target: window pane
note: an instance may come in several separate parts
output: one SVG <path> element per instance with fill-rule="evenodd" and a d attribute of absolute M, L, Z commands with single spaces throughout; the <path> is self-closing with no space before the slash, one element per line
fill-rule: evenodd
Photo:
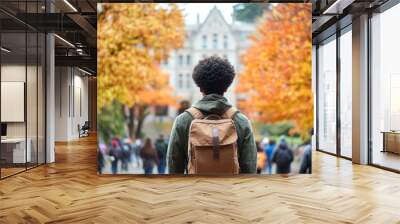
<path fill-rule="evenodd" d="M 179 62 L 178 61 L 179 65 L 183 65 L 183 56 L 181 55 L 179 55 L 179 60 L 178 58 Z"/>
<path fill-rule="evenodd" d="M 205 50 L 207 47 L 207 37 L 208 36 L 204 35 L 202 37 L 202 46 Z"/>
<path fill-rule="evenodd" d="M 399 38 L 400 40 L 400 31 L 397 27 L 400 20 L 400 3 L 384 12 L 373 16 L 371 20 L 372 37 L 371 38 L 372 43 L 371 56 L 372 61 L 371 94 L 371 116 L 372 124 L 371 128 L 372 138 L 372 163 L 393 169 L 400 170 L 400 112 L 399 107 L 400 83 L 400 65 L 398 55 L 400 51 Z"/>
<path fill-rule="evenodd" d="M 214 33 L 213 36 L 213 48 L 216 49 L 218 48 L 218 37 L 216 33 Z"/>
<path fill-rule="evenodd" d="M 187 60 L 187 65 L 190 65 L 191 63 L 191 56 L 189 55 L 187 55 L 186 62 Z"/>
<path fill-rule="evenodd" d="M 42 164 L 45 163 L 45 68 L 44 70 L 45 64 L 45 36 L 43 33 L 39 33 L 38 48 L 38 61 L 39 59 L 38 68 L 38 164 Z"/>
<path fill-rule="evenodd" d="M 341 70 L 340 75 L 340 109 L 341 131 L 341 155 L 351 158 L 352 156 L 352 34 L 351 30 L 340 37 L 340 66 Z"/>
<path fill-rule="evenodd" d="M 191 85 L 192 79 L 190 74 L 186 74 L 188 75 L 185 77 L 187 77 L 186 84 L 187 89 L 190 89 Z"/>
<path fill-rule="evenodd" d="M 1 47 L 9 50 L 1 50 L 2 57 L 1 66 L 1 115 L 1 122 L 3 131 L 2 135 L 1 154 L 2 178 L 25 170 L 26 161 L 31 162 L 30 141 L 26 142 L 25 96 L 27 67 L 26 64 L 26 35 L 25 31 L 20 31 L 16 32 L 1 33 Z"/>
<path fill-rule="evenodd" d="M 224 49 L 227 49 L 228 47 L 228 40 L 226 35 L 224 35 L 224 41 L 223 46 L 224 44 Z"/>
<path fill-rule="evenodd" d="M 336 43 L 335 39 L 327 43 L 320 45 L 318 49 L 318 60 L 319 64 L 318 69 L 318 106 L 319 104 L 318 113 L 319 117 L 318 126 L 319 135 L 318 136 L 319 145 L 319 149 L 332 153 L 336 153 Z"/>
<path fill-rule="evenodd" d="M 183 87 L 183 76 L 184 75 L 180 74 L 178 76 L 178 89 L 182 89 Z"/>
<path fill-rule="evenodd" d="M 27 60 L 27 75 L 26 86 L 27 92 L 26 96 L 27 108 L 26 106 L 27 114 L 27 133 L 28 149 L 30 146 L 30 159 L 27 164 L 28 168 L 36 166 L 37 164 L 38 153 L 37 148 L 38 144 L 37 139 L 37 131 L 38 133 L 37 124 L 38 111 L 37 104 L 38 90 L 37 86 L 38 82 L 38 47 L 38 36 L 36 32 L 28 32 L 27 35 Z"/>

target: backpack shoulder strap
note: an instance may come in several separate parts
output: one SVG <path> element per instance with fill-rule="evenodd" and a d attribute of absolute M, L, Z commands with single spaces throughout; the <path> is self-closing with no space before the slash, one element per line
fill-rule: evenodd
<path fill-rule="evenodd" d="M 186 110 L 194 119 L 203 119 L 204 117 L 203 113 L 198 109 L 194 107 L 191 107 Z"/>
<path fill-rule="evenodd" d="M 240 112 L 234 107 L 230 107 L 227 111 L 226 110 L 222 117 L 227 119 L 230 118 L 228 119 L 233 119 L 236 114 L 236 113 Z"/>

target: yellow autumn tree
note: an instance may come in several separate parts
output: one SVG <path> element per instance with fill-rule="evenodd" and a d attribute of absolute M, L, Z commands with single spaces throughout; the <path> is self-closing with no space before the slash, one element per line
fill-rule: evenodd
<path fill-rule="evenodd" d="M 170 52 L 183 46 L 185 35 L 183 15 L 180 9 L 174 4 L 163 5 L 154 3 L 120 4 L 114 3 L 110 4 L 102 4 L 98 19 L 98 104 L 99 108 L 103 108 L 116 101 L 125 108 L 129 108 L 130 114 L 127 122 L 129 133 L 132 137 L 140 135 L 142 122 L 148 113 L 147 109 L 152 106 L 163 105 L 174 105 L 176 101 L 168 84 L 168 75 L 160 69 L 160 63 L 168 58 Z M 134 131 L 136 122 L 138 127 Z"/>
<path fill-rule="evenodd" d="M 156 95 L 170 96 L 167 86 L 169 82 L 163 82 L 161 87 L 159 80 L 165 80 L 164 76 L 159 67 L 160 62 L 167 59 L 170 52 L 175 49 L 182 47 L 185 35 L 183 17 L 180 9 L 174 4 L 170 4 L 167 6 L 153 3 L 145 4 L 102 4 L 102 9 L 98 16 L 98 104 L 100 108 L 115 100 L 125 105 L 131 106 L 148 100 L 143 98 L 142 92 L 151 90 L 155 95 L 158 91 L 162 91 Z M 164 103 L 154 99 L 155 104 Z"/>
<path fill-rule="evenodd" d="M 259 121 L 271 123 L 281 121 L 292 121 L 295 126 L 295 131 L 301 133 L 303 137 L 308 138 L 308 131 L 313 125 L 313 102 L 311 74 L 311 52 L 312 48 L 311 37 L 311 4 L 294 4 L 279 4 L 273 8 L 271 12 L 264 16 L 265 20 L 258 26 L 255 34 L 251 37 L 252 43 L 251 47 L 242 55 L 242 61 L 245 67 L 243 71 L 240 75 L 240 80 L 236 91 L 248 97 L 240 102 L 239 106 L 251 116 Z"/>

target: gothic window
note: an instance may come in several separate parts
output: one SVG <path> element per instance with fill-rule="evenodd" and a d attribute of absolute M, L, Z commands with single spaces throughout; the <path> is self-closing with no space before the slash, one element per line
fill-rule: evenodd
<path fill-rule="evenodd" d="M 183 55 L 179 55 L 179 65 L 182 66 L 183 64 Z"/>
<path fill-rule="evenodd" d="M 189 55 L 187 55 L 186 60 L 186 64 L 189 65 L 191 64 L 191 56 Z"/>
<path fill-rule="evenodd" d="M 191 85 L 191 77 L 189 73 L 187 75 L 186 85 L 187 89 L 190 89 Z"/>
<path fill-rule="evenodd" d="M 214 33 L 213 36 L 213 48 L 216 49 L 217 49 L 218 45 L 218 37 L 216 33 Z"/>
<path fill-rule="evenodd" d="M 206 49 L 207 47 L 207 37 L 208 36 L 204 35 L 202 37 L 202 45 L 203 49 Z"/>
<path fill-rule="evenodd" d="M 223 43 L 224 49 L 227 49 L 228 47 L 228 39 L 227 35 L 224 35 L 223 38 Z"/>
<path fill-rule="evenodd" d="M 184 75 L 180 74 L 178 76 L 178 89 L 182 89 L 183 87 L 183 76 Z"/>

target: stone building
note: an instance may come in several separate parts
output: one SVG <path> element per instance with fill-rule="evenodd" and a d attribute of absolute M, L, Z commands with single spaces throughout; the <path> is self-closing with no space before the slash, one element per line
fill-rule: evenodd
<path fill-rule="evenodd" d="M 162 67 L 170 76 L 170 85 L 174 87 L 174 95 L 180 97 L 181 101 L 186 101 L 190 104 L 194 103 L 202 97 L 198 88 L 192 80 L 192 72 L 195 65 L 202 59 L 213 55 L 217 55 L 228 59 L 234 67 L 237 74 L 241 71 L 242 67 L 240 63 L 240 55 L 250 44 L 248 37 L 255 29 L 254 25 L 240 22 L 233 20 L 231 24 L 225 20 L 220 10 L 214 7 L 203 22 L 200 22 L 199 16 L 197 16 L 197 24 L 191 25 L 186 25 L 186 30 L 187 34 L 184 47 L 173 52 L 170 56 L 168 61 L 163 62 Z M 231 104 L 236 105 L 237 96 L 234 91 L 237 77 L 233 84 L 228 90 L 225 96 L 227 97 Z M 174 117 L 177 112 L 177 108 L 169 108 L 168 115 Z"/>

